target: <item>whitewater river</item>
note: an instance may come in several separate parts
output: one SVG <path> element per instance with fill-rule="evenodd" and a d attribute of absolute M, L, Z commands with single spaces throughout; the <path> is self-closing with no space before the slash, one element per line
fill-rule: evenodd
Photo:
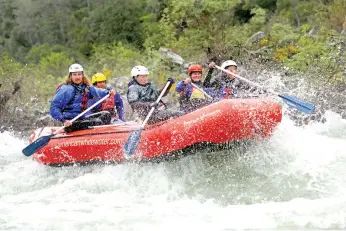
<path fill-rule="evenodd" d="M 286 115 L 271 139 L 257 142 L 246 149 L 239 147 L 233 150 L 214 153 L 200 153 L 176 161 L 157 164 L 127 164 L 104 166 L 70 167 L 54 168 L 41 165 L 22 155 L 21 151 L 28 143 L 8 133 L 0 133 L 0 230 L 161 230 L 199 230 L 270 229 L 346 229 L 346 121 L 336 114 L 327 112 L 327 123 L 314 123 L 298 128 Z"/>

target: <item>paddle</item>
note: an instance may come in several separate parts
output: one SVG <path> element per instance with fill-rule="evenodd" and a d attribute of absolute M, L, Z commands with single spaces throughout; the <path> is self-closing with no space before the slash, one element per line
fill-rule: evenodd
<path fill-rule="evenodd" d="M 142 131 L 147 123 L 150 117 L 154 111 L 155 109 L 155 107 L 153 106 L 143 122 L 139 129 L 132 132 L 129 137 L 124 147 L 125 157 L 127 159 L 129 159 L 136 150 L 139 144 Z M 170 81 L 168 81 L 163 89 L 161 93 L 155 102 L 157 103 L 155 104 L 159 103 L 162 97 L 166 91 L 170 84 Z"/>
<path fill-rule="evenodd" d="M 266 89 L 266 88 L 245 78 L 238 75 L 220 67 L 220 66 L 215 65 L 216 68 L 220 70 L 232 75 L 237 78 L 243 81 L 253 85 L 259 88 L 264 90 L 269 93 L 276 95 L 283 99 L 285 103 L 292 107 L 297 109 L 303 112 L 308 114 L 312 114 L 314 111 L 315 106 L 311 103 L 305 102 L 302 100 L 292 96 L 281 94 L 278 93 L 270 89 Z"/>
<path fill-rule="evenodd" d="M 61 127 L 61 128 L 56 131 L 52 134 L 40 137 L 23 149 L 22 152 L 25 156 L 30 156 L 36 152 L 49 143 L 50 139 L 66 127 L 64 126 Z M 103 101 L 111 95 L 109 94 L 107 94 L 107 95 L 88 108 L 80 114 L 78 115 L 70 121 L 72 123 L 79 118 L 89 111 L 97 105 Z"/>
<path fill-rule="evenodd" d="M 214 99 L 202 89 L 200 88 L 195 84 L 191 82 L 191 85 L 195 88 L 201 92 L 207 97 L 210 99 Z"/>

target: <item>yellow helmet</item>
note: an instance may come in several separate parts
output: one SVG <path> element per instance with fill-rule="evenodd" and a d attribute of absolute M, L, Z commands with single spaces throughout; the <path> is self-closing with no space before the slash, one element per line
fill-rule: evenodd
<path fill-rule="evenodd" d="M 105 81 L 107 80 L 105 75 L 101 73 L 96 73 L 96 74 L 92 76 L 92 84 L 94 84 L 98 82 Z"/>

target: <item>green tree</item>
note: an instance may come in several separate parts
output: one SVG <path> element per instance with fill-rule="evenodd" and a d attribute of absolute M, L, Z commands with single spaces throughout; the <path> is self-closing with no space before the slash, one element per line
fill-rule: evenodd
<path fill-rule="evenodd" d="M 145 15 L 144 6 L 145 1 L 139 0 L 118 0 L 114 1 L 106 1 L 106 3 L 96 6 L 92 12 L 90 20 L 91 24 L 90 33 L 94 42 L 104 42 L 108 43 L 114 41 L 121 41 L 130 43 L 138 47 L 142 46 L 143 41 L 140 24 L 141 24 L 140 18 Z"/>

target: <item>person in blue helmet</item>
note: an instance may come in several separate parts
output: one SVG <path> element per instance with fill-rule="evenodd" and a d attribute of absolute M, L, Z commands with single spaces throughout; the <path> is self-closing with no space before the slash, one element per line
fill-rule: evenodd
<path fill-rule="evenodd" d="M 83 68 L 80 64 L 74 63 L 69 68 L 69 74 L 64 84 L 59 85 L 56 91 L 56 93 L 51 103 L 50 110 L 50 114 L 52 118 L 63 123 L 65 127 L 65 132 L 71 132 L 77 130 L 87 129 L 90 126 L 109 124 L 111 121 L 111 116 L 109 112 L 105 111 L 94 113 L 88 112 L 79 119 L 72 123 L 69 121 L 81 113 L 91 105 L 91 99 L 96 98 L 102 98 L 110 93 L 114 95 L 114 91 L 110 91 L 103 89 L 99 89 L 91 85 L 90 81 L 88 79 L 84 74 Z"/>
<path fill-rule="evenodd" d="M 158 122 L 163 121 L 180 116 L 184 114 L 184 112 L 166 109 L 166 105 L 162 102 L 156 104 L 155 100 L 156 101 L 162 90 L 158 91 L 154 85 L 150 82 L 148 78 L 149 72 L 147 68 L 143 66 L 134 66 L 131 71 L 131 75 L 133 79 L 129 84 L 127 95 L 128 102 L 135 113 L 137 113 L 140 119 L 144 120 L 147 115 L 152 107 L 155 107 L 155 110 L 149 120 L 147 124 L 152 124 Z M 167 89 L 163 96 L 167 95 L 174 81 L 172 78 L 168 78 L 170 85 Z"/>
<path fill-rule="evenodd" d="M 126 121 L 125 117 L 124 108 L 124 104 L 120 94 L 116 93 L 115 93 L 114 97 L 110 97 L 107 99 L 101 104 L 95 107 L 95 112 L 100 111 L 108 111 L 111 113 L 112 119 L 116 120 L 117 119 L 121 120 L 122 121 Z M 95 87 L 103 89 L 112 90 L 110 87 L 107 87 L 107 79 L 105 75 L 101 73 L 96 73 L 92 78 L 92 83 Z M 98 98 L 95 98 L 94 101 L 97 102 Z"/>

